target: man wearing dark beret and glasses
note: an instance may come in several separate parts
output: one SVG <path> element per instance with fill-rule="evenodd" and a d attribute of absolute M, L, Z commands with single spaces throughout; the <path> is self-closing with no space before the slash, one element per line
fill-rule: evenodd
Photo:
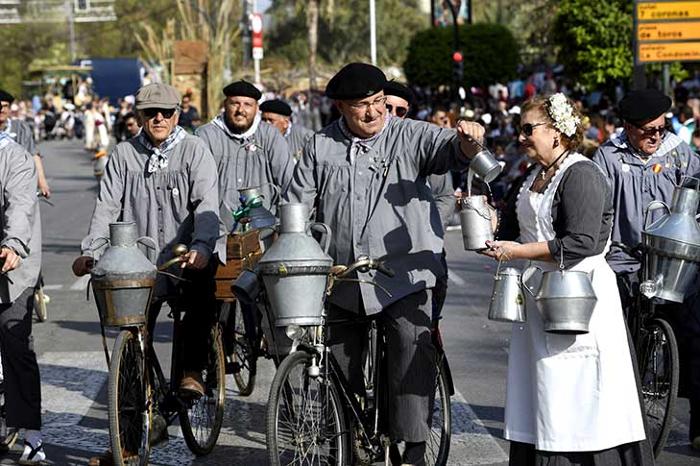
<path fill-rule="evenodd" d="M 292 109 L 287 103 L 278 99 L 263 102 L 260 106 L 262 120 L 274 126 L 279 130 L 286 140 L 291 154 L 295 162 L 300 158 L 304 146 L 314 132 L 292 121 Z"/>
<path fill-rule="evenodd" d="M 471 158 L 482 150 L 478 142 L 483 140 L 484 129 L 476 123 L 460 122 L 459 129 L 443 129 L 425 122 L 390 117 L 387 111 L 384 89 L 387 81 L 381 70 L 369 64 L 353 63 L 342 68 L 328 83 L 325 94 L 333 100 L 342 117 L 311 137 L 296 168 L 288 194 L 290 202 L 302 202 L 315 209 L 317 221 L 326 223 L 334 233 L 328 252 L 337 264 L 350 264 L 363 255 L 382 260 L 396 272 L 392 278 L 371 271 L 358 273 L 356 278 L 374 281 L 390 292 L 390 296 L 379 288 L 351 282 L 339 283 L 329 298 L 328 319 L 376 314 L 387 335 L 387 354 L 388 428 L 392 442 L 405 442 L 406 447 L 402 458 L 392 458 L 397 463 L 423 465 L 436 376 L 436 350 L 431 339 L 432 292 L 438 278 L 445 274 L 442 260 L 442 228 L 437 210 L 430 207 L 434 199 L 425 179 L 432 174 L 443 174 L 452 169 L 467 169 Z M 363 325 L 342 325 L 330 330 L 330 346 L 347 378 L 359 393 L 363 390 L 362 375 Z"/>
<path fill-rule="evenodd" d="M 671 205 L 672 197 L 675 186 L 680 184 L 684 176 L 697 176 L 700 172 L 700 157 L 680 138 L 667 129 L 666 113 L 671 106 L 671 99 L 660 91 L 655 89 L 632 90 L 618 103 L 619 117 L 624 121 L 623 132 L 612 135 L 610 139 L 598 148 L 593 157 L 609 178 L 613 189 L 614 212 L 611 241 L 622 243 L 631 248 L 641 243 L 644 226 L 644 214 L 648 205 L 655 200 Z M 691 315 L 693 304 L 687 302 L 681 305 L 668 303 L 656 309 L 665 312 L 678 336 L 681 353 L 681 382 L 690 389 L 691 419 L 689 437 L 695 448 L 700 448 L 700 321 Z M 626 315 L 633 309 L 635 296 L 639 293 L 639 261 L 618 247 L 612 246 L 606 258 L 616 274 L 623 307 Z M 659 210 L 650 212 L 650 222 L 658 219 L 663 211 Z M 683 350 L 685 346 L 694 348 L 688 352 Z"/>
<path fill-rule="evenodd" d="M 221 218 L 227 231 L 231 231 L 234 223 L 232 213 L 240 206 L 239 189 L 258 187 L 266 202 L 266 206 L 275 215 L 281 193 L 285 192 L 291 180 L 294 164 L 284 138 L 277 129 L 261 120 L 258 103 L 263 94 L 251 83 L 241 80 L 230 84 L 223 88 L 224 100 L 224 111 L 209 123 L 197 129 L 195 134 L 203 140 L 214 156 L 219 174 L 219 192 L 221 203 Z"/>

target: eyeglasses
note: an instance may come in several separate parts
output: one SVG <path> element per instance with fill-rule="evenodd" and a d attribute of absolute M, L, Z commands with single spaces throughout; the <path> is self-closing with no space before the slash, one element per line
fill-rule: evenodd
<path fill-rule="evenodd" d="M 151 119 L 155 117 L 160 113 L 164 119 L 168 119 L 172 117 L 176 111 L 176 109 L 170 109 L 152 108 L 148 108 L 143 110 L 143 114 L 147 119 Z"/>
<path fill-rule="evenodd" d="M 387 100 L 386 96 L 374 100 L 373 102 L 366 102 L 352 103 L 348 105 L 355 110 L 367 112 L 371 106 L 378 110 L 384 108 Z"/>
<path fill-rule="evenodd" d="M 536 123 L 534 124 L 528 123 L 521 125 L 520 130 L 521 133 L 528 137 L 532 136 L 535 128 L 539 126 L 545 125 L 548 123 L 542 122 L 540 123 Z"/>
<path fill-rule="evenodd" d="M 665 126 L 646 128 L 638 127 L 637 125 L 637 129 L 642 133 L 643 137 L 652 137 L 656 135 L 658 133 L 659 137 L 662 138 L 664 137 L 666 130 Z"/>
<path fill-rule="evenodd" d="M 386 104 L 386 105 L 387 110 L 393 115 L 397 115 L 395 116 L 402 118 L 408 113 L 408 108 L 395 106 L 391 104 Z M 395 114 L 394 112 L 395 109 Z"/>

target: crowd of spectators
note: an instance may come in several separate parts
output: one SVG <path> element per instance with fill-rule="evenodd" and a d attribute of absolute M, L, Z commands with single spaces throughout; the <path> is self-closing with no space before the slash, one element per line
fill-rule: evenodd
<path fill-rule="evenodd" d="M 608 94 L 600 91 L 585 92 L 578 88 L 555 68 L 541 71 L 504 83 L 497 83 L 481 88 L 474 87 L 456 94 L 447 86 L 437 89 L 412 86 L 416 99 L 411 108 L 409 118 L 429 121 L 446 128 L 454 127 L 458 119 L 477 121 L 487 128 L 487 143 L 505 167 L 503 175 L 490 186 L 495 201 L 503 197 L 511 183 L 525 172 L 529 163 L 517 142 L 520 108 L 523 102 L 537 94 L 565 93 L 575 101 L 584 116 L 585 136 L 582 148 L 583 154 L 590 155 L 614 133 L 620 130 L 621 123 L 616 113 L 616 103 L 625 92 L 621 85 Z M 12 117 L 27 119 L 33 126 L 37 140 L 60 138 L 75 138 L 83 140 L 85 149 L 96 152 L 106 151 L 111 141 L 122 141 L 134 135 L 139 130 L 133 110 L 134 97 L 128 96 L 118 99 L 116 107 L 111 105 L 108 98 L 101 98 L 92 92 L 92 80 L 88 78 L 79 82 L 76 92 L 49 92 L 42 97 L 34 96 L 31 101 L 16 101 L 11 107 Z M 694 149 L 700 149 L 700 72 L 692 78 L 674 86 L 674 106 L 667 119 L 669 127 Z M 264 92 L 263 100 L 278 98 L 285 99 L 292 109 L 295 124 L 317 131 L 338 117 L 331 100 L 319 92 L 301 92 L 287 93 L 283 90 Z M 187 92 L 183 97 L 180 125 L 191 133 L 204 122 L 198 110 L 192 103 L 193 96 Z M 457 191 L 465 189 L 463 178 L 455 177 L 455 187 Z"/>

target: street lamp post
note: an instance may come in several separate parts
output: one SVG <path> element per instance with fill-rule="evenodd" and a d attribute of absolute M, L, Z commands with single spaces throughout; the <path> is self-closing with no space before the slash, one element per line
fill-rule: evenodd
<path fill-rule="evenodd" d="M 462 63 L 463 56 L 459 48 L 459 28 L 457 19 L 458 15 L 457 9 L 451 0 L 444 2 L 449 8 L 453 19 L 453 29 L 454 33 L 453 40 L 453 77 L 454 81 L 453 90 L 453 98 L 457 99 L 459 91 L 459 87 L 462 85 L 463 77 L 463 61 Z"/>

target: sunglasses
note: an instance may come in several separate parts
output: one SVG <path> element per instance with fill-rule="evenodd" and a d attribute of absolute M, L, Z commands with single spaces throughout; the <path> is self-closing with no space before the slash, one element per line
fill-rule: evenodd
<path fill-rule="evenodd" d="M 143 110 L 143 114 L 147 119 L 151 119 L 155 117 L 160 113 L 164 119 L 168 119 L 172 117 L 176 111 L 176 109 L 147 108 Z"/>
<path fill-rule="evenodd" d="M 527 123 L 520 126 L 520 132 L 526 136 L 529 137 L 533 135 L 534 129 L 535 128 L 539 126 L 546 125 L 547 123 L 542 122 L 540 123 L 534 123 L 536 124 Z"/>
<path fill-rule="evenodd" d="M 386 108 L 390 113 L 394 114 L 394 108 L 395 110 L 395 115 L 401 118 L 403 118 L 408 112 L 408 108 L 404 107 L 394 107 L 394 105 L 390 104 L 386 104 Z"/>
<path fill-rule="evenodd" d="M 644 137 L 652 137 L 658 133 L 659 137 L 663 138 L 666 132 L 666 127 L 664 126 L 658 126 L 660 127 L 655 127 L 647 128 L 637 127 L 637 129 L 641 132 Z"/>

